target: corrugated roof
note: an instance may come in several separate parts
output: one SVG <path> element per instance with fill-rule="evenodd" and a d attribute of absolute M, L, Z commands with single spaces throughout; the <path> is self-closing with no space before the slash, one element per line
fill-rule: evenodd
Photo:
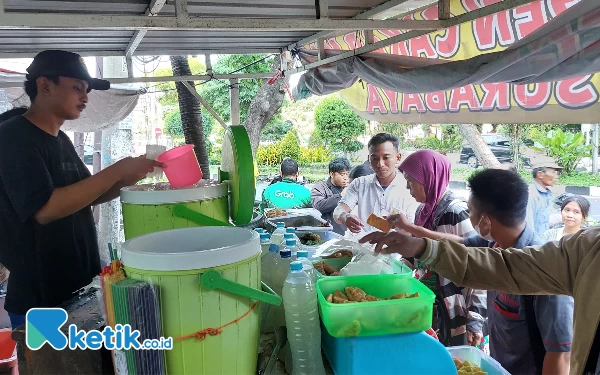
<path fill-rule="evenodd" d="M 135 51 L 134 55 L 185 54 L 189 55 L 213 51 L 236 50 L 251 52 L 273 52 L 319 31 L 256 31 L 252 32 L 230 31 L 191 31 L 177 30 L 165 31 L 154 30 L 148 31 Z M 41 50 L 53 48 L 66 49 L 86 55 L 124 55 L 128 45 L 136 31 L 54 30 L 16 30 L 0 30 L 0 56 L 33 55 Z M 188 12 L 193 17 L 231 17 L 233 23 L 240 18 L 305 19 L 316 19 L 315 0 L 285 0 L 277 2 L 269 0 L 220 0 L 206 1 L 188 0 Z M 47 13 L 59 13 L 92 15 L 97 14 L 138 16 L 146 14 L 151 0 L 74 0 L 66 1 L 44 0 L 3 0 L 5 13 L 13 12 L 42 14 Z M 385 0 L 329 0 L 329 17 L 333 19 L 349 19 L 367 10 L 386 2 Z M 168 0 L 157 15 L 172 17 L 175 13 L 174 0 Z"/>

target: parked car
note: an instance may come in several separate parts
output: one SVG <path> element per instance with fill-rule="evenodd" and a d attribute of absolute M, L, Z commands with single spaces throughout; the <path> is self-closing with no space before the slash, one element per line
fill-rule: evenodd
<path fill-rule="evenodd" d="M 483 138 L 490 148 L 492 152 L 496 157 L 500 163 L 512 163 L 513 152 L 511 148 L 510 139 L 502 135 L 496 134 L 484 134 Z M 462 148 L 459 163 L 466 164 L 472 168 L 477 168 L 480 164 L 471 146 L 468 142 L 464 142 Z M 531 162 L 529 158 L 525 157 L 523 159 L 523 165 L 527 168 L 531 168 Z M 531 146 L 535 143 L 531 140 L 527 140 L 523 143 L 527 146 Z"/>

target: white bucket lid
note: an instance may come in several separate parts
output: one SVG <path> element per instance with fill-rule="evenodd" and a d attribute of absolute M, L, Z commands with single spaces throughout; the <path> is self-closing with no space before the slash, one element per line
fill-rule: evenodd
<path fill-rule="evenodd" d="M 120 192 L 120 198 L 122 203 L 133 204 L 153 204 L 151 205 L 186 202 L 193 202 L 212 199 L 227 196 L 228 192 L 228 186 L 226 182 L 221 183 L 213 180 L 200 180 L 199 182 L 189 187 L 177 188 L 173 188 L 169 183 L 165 182 L 136 185 L 122 188 Z"/>
<path fill-rule="evenodd" d="M 121 250 L 121 259 L 124 266 L 144 270 L 167 271 L 177 271 L 201 269 L 221 266 L 242 261 L 256 255 L 261 251 L 258 233 L 249 229 L 234 227 L 196 227 L 176 229 L 151 233 L 133 238 L 123 243 Z"/>

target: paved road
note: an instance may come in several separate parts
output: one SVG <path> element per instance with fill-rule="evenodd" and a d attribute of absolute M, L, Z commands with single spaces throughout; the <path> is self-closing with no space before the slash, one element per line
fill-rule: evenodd
<path fill-rule="evenodd" d="M 590 216 L 596 221 L 600 222 L 600 197 L 592 197 L 586 196 L 585 198 L 589 200 L 591 205 Z M 262 193 L 264 189 L 268 186 L 268 183 L 263 183 L 261 182 L 257 184 L 256 195 L 256 200 L 262 200 Z M 453 190 L 456 194 L 466 199 L 468 199 L 469 194 L 469 190 Z M 306 187 L 310 189 L 315 185 L 313 184 L 307 184 Z"/>

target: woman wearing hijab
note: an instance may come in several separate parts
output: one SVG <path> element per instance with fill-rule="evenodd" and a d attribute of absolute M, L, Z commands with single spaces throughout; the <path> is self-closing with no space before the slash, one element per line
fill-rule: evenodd
<path fill-rule="evenodd" d="M 402 214 L 396 220 L 396 225 L 416 237 L 426 237 L 430 231 L 448 233 L 466 238 L 477 234 L 470 221 L 467 203 L 449 190 L 451 164 L 445 156 L 430 150 L 419 150 L 408 156 L 402 163 L 399 168 L 407 180 L 407 187 L 414 198 L 421 204 L 417 210 L 414 224 L 410 223 Z M 415 276 L 432 290 L 436 295 L 433 325 L 442 343 L 447 346 L 469 345 L 479 346 L 483 337 L 483 328 L 486 312 L 486 291 L 460 287 L 432 271 L 426 266 L 416 262 L 415 267 Z"/>

